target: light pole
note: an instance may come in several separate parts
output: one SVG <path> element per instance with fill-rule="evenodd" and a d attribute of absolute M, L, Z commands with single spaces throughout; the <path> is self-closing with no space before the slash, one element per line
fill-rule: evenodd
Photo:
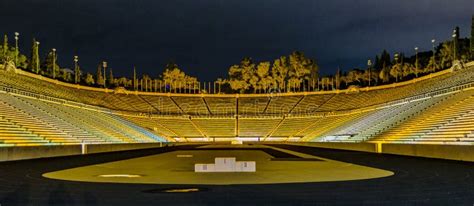
<path fill-rule="evenodd" d="M 370 59 L 367 61 L 369 76 L 368 74 L 369 79 L 368 77 L 369 82 L 368 80 L 368 84 L 369 88 L 371 85 L 371 71 L 372 61 Z"/>
<path fill-rule="evenodd" d="M 106 88 L 106 75 L 105 71 L 106 73 L 107 62 L 103 61 L 102 63 L 103 67 L 103 78 L 104 88 Z"/>
<path fill-rule="evenodd" d="M 434 44 L 435 46 L 435 41 L 437 40 L 433 39 L 431 40 L 432 44 L 432 54 L 433 52 L 432 59 L 433 63 L 432 68 L 433 66 L 433 71 L 435 71 L 435 63 L 436 65 L 435 58 L 435 48 Z"/>
<path fill-rule="evenodd" d="M 54 48 L 52 48 L 52 59 L 53 57 L 52 63 L 52 67 L 53 73 L 52 71 L 53 77 L 54 80 L 55 78 L 55 72 L 56 68 L 55 70 L 56 60 L 56 49 Z"/>
<path fill-rule="evenodd" d="M 41 42 L 37 41 L 34 43 L 36 44 L 35 53 L 35 60 L 36 66 L 35 64 L 36 74 L 38 74 L 40 69 L 39 55 L 38 57 L 39 53 L 39 47 L 40 43 Z"/>
<path fill-rule="evenodd" d="M 401 69 L 400 68 L 400 65 L 398 65 L 399 53 L 395 53 L 394 56 L 395 63 L 398 67 L 397 70 Z M 398 82 L 398 75 L 399 71 L 397 71 L 396 74 L 396 82 Z"/>
<path fill-rule="evenodd" d="M 418 63 L 419 65 L 418 58 L 418 47 L 413 48 L 415 49 L 415 58 L 416 56 L 415 63 L 415 74 L 417 78 L 418 76 Z"/>
<path fill-rule="evenodd" d="M 453 30 L 453 35 L 452 33 L 453 41 L 453 51 L 454 49 L 453 56 L 453 61 L 456 60 L 457 55 L 455 54 L 457 53 L 456 49 L 457 51 L 456 47 L 456 43 L 457 39 L 456 30 Z"/>
<path fill-rule="evenodd" d="M 75 83 L 77 84 L 79 81 L 79 77 L 78 64 L 78 60 L 79 60 L 78 56 L 74 56 L 74 60 L 75 76 Z"/>
<path fill-rule="evenodd" d="M 19 66 L 18 65 L 18 56 L 19 50 L 18 45 L 19 35 L 21 35 L 17 32 L 14 33 L 15 37 L 14 36 L 15 40 L 15 67 Z"/>

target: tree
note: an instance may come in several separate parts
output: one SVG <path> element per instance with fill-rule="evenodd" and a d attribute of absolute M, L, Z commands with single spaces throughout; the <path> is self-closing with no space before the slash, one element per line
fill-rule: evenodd
<path fill-rule="evenodd" d="M 391 67 L 389 72 L 392 77 L 395 78 L 396 82 L 398 82 L 398 80 L 399 80 L 402 73 L 401 64 L 396 64 Z"/>
<path fill-rule="evenodd" d="M 390 76 L 389 77 L 389 72 L 385 66 L 381 69 L 381 70 L 379 74 L 379 79 L 381 79 L 383 83 L 385 83 L 389 82 Z"/>
<path fill-rule="evenodd" d="M 439 65 L 436 63 L 435 59 L 431 58 L 430 58 L 428 63 L 426 67 L 425 68 L 424 73 L 429 73 L 434 72 L 439 69 Z"/>
<path fill-rule="evenodd" d="M 380 78 L 379 77 L 379 72 L 375 69 L 373 70 L 371 70 L 371 76 L 373 81 L 374 79 L 375 83 L 372 85 L 378 85 L 379 83 Z"/>
<path fill-rule="evenodd" d="M 258 89 L 263 90 L 266 92 L 274 83 L 273 84 L 274 81 L 271 75 L 270 74 L 270 62 L 262 62 L 257 65 L 257 73 L 256 71 L 258 78 L 257 86 L 258 84 Z"/>
<path fill-rule="evenodd" d="M 389 67 L 391 64 L 391 58 L 389 53 L 385 50 L 383 50 L 379 58 L 378 56 L 375 57 L 374 68 L 378 70 L 382 69 L 384 65 L 387 67 Z"/>
<path fill-rule="evenodd" d="M 60 69 L 59 72 L 59 74 L 62 80 L 67 82 L 71 82 L 72 80 L 73 71 L 68 69 Z"/>
<path fill-rule="evenodd" d="M 8 61 L 7 60 L 7 56 L 9 48 L 8 43 L 8 37 L 5 33 L 4 38 L 2 49 L 3 51 L 2 53 L 3 55 L 1 59 L 4 62 Z"/>
<path fill-rule="evenodd" d="M 325 90 L 329 90 L 329 86 L 331 81 L 329 77 L 325 76 L 326 77 L 322 77 L 321 80 L 322 89 Z"/>
<path fill-rule="evenodd" d="M 121 77 L 121 78 L 116 79 L 116 83 L 118 86 L 122 86 L 126 88 L 129 87 L 131 82 L 125 77 Z"/>
<path fill-rule="evenodd" d="M 299 52 L 293 52 L 289 57 L 289 71 L 288 73 L 289 77 L 287 89 L 289 90 L 299 88 L 301 87 L 301 83 L 310 79 L 314 79 L 318 78 L 318 68 L 316 64 L 311 60 L 306 58 L 303 53 Z"/>
<path fill-rule="evenodd" d="M 136 73 L 136 69 L 134 66 L 133 71 L 133 86 L 134 90 L 138 90 L 138 82 Z"/>
<path fill-rule="evenodd" d="M 2 44 L 0 46 L 0 62 L 9 62 L 13 63 L 14 60 L 16 55 L 16 51 L 15 48 L 11 48 L 8 43 L 8 39 L 7 35 L 4 35 L 4 39 Z M 15 65 L 16 67 L 27 68 L 28 66 L 28 59 L 25 55 L 18 53 L 17 64 Z"/>
<path fill-rule="evenodd" d="M 341 73 L 339 68 L 338 68 L 335 75 L 335 87 L 336 89 L 340 89 L 341 83 Z"/>
<path fill-rule="evenodd" d="M 309 71 L 305 71 L 305 70 L 302 64 L 302 54 L 298 52 L 293 52 L 289 57 L 289 70 L 288 75 L 289 77 L 287 87 L 287 91 L 296 91 L 297 88 L 299 88 L 301 83 L 303 79 L 306 74 L 309 74 Z"/>
<path fill-rule="evenodd" d="M 363 81 L 367 84 L 365 85 L 369 85 L 369 81 L 370 82 L 370 86 L 373 86 L 377 84 L 378 83 L 378 79 L 379 73 L 373 68 L 369 69 L 367 69 L 363 72 L 362 76 Z"/>
<path fill-rule="evenodd" d="M 453 41 L 452 39 L 454 45 L 453 46 L 453 59 L 455 60 L 459 59 L 460 56 L 459 51 L 459 39 L 460 33 L 459 28 L 457 25 L 454 30 L 454 36 Z"/>
<path fill-rule="evenodd" d="M 112 68 L 109 69 L 109 70 L 108 85 L 110 86 L 114 86 L 115 84 L 115 80 L 113 74 Z"/>
<path fill-rule="evenodd" d="M 242 71 L 239 65 L 233 65 L 229 68 L 228 72 L 229 78 L 229 84 L 233 90 L 238 91 L 240 91 L 246 89 L 246 82 L 242 80 Z"/>
<path fill-rule="evenodd" d="M 190 84 L 191 85 L 197 84 L 197 78 L 187 75 L 182 71 L 180 70 L 176 64 L 168 64 L 165 70 L 161 76 L 162 76 L 164 82 L 170 86 L 170 89 L 179 89 L 188 88 Z"/>
<path fill-rule="evenodd" d="M 218 93 L 222 93 L 220 92 L 226 88 L 221 88 L 224 87 L 222 86 L 228 83 L 227 80 L 220 78 L 218 78 L 215 83 L 218 84 Z M 191 85 L 193 86 L 193 90 L 195 89 L 194 86 L 195 85 Z"/>
<path fill-rule="evenodd" d="M 376 55 L 374 59 L 374 64 L 373 68 L 378 69 L 382 68 L 381 67 L 381 60 L 379 56 L 380 55 Z"/>
<path fill-rule="evenodd" d="M 100 86 L 104 86 L 104 80 L 102 72 L 102 67 L 100 63 L 97 68 L 96 79 L 96 84 Z"/>
<path fill-rule="evenodd" d="M 296 92 L 298 87 L 299 89 L 302 81 L 300 78 L 299 78 L 295 76 L 291 76 L 291 78 L 290 76 L 286 83 L 286 91 L 290 91 L 291 93 L 291 91 Z"/>
<path fill-rule="evenodd" d="M 78 64 L 78 56 L 74 56 L 74 74 L 75 84 L 80 83 L 81 77 L 82 73 L 81 75 L 81 70 L 79 65 Z"/>
<path fill-rule="evenodd" d="M 301 90 L 301 85 L 306 89 L 312 83 L 314 84 L 319 77 L 319 67 L 314 60 L 306 58 L 302 52 L 294 52 L 287 57 L 283 56 L 275 60 L 274 61 L 272 67 L 269 62 L 262 62 L 256 65 L 251 58 L 244 58 L 239 65 L 234 65 L 229 68 L 229 78 L 228 83 L 234 91 L 238 91 L 241 93 L 248 91 L 256 92 L 262 90 L 266 90 L 271 87 L 281 89 L 279 90 L 294 91 Z"/>
<path fill-rule="evenodd" d="M 79 65 L 77 65 L 77 68 L 76 66 L 74 74 L 75 82 L 76 83 L 80 83 L 80 81 L 82 73 Z"/>
<path fill-rule="evenodd" d="M 256 74 L 255 64 L 253 62 L 251 58 L 245 58 L 241 61 L 240 65 L 242 76 L 242 80 L 246 82 L 249 86 L 253 87 L 254 91 L 255 92 L 258 86 L 257 84 L 258 82 L 258 78 Z"/>
<path fill-rule="evenodd" d="M 408 63 L 404 63 L 403 65 L 402 63 L 401 70 L 401 74 L 402 78 L 404 78 L 412 74 L 415 74 L 416 72 L 416 67 L 415 69 L 414 65 Z"/>
<path fill-rule="evenodd" d="M 363 79 L 364 75 L 363 71 L 362 71 L 358 69 L 353 69 L 348 72 L 346 76 L 346 81 L 348 84 L 352 83 L 357 82 L 358 85 L 360 85 Z"/>
<path fill-rule="evenodd" d="M 464 62 L 468 62 L 470 59 L 470 42 L 469 38 L 465 38 L 463 39 L 459 39 L 458 42 L 458 59 L 459 59 Z"/>
<path fill-rule="evenodd" d="M 75 81 L 76 85 L 78 83 L 80 83 L 82 73 L 79 65 L 75 68 L 74 79 L 75 77 Z"/>
<path fill-rule="evenodd" d="M 247 90 L 252 86 L 253 86 L 254 90 L 257 86 L 257 84 L 258 78 L 255 73 L 255 65 L 252 61 L 251 58 L 245 58 L 241 61 L 240 65 L 234 65 L 230 67 L 229 72 L 229 83 L 232 89 L 241 93 L 243 93 Z"/>
<path fill-rule="evenodd" d="M 273 66 L 271 72 L 273 78 L 275 82 L 278 89 L 283 90 L 285 87 L 285 82 L 287 78 L 288 70 L 289 70 L 287 64 L 287 58 L 284 56 L 283 56 L 278 59 L 274 60 Z"/>
<path fill-rule="evenodd" d="M 35 73 L 39 74 L 40 70 L 40 65 L 39 48 L 39 42 L 37 41 L 33 38 L 31 51 L 30 62 L 29 66 L 31 71 Z"/>
<path fill-rule="evenodd" d="M 309 59 L 305 59 L 304 65 L 306 69 L 310 71 L 310 73 L 309 77 L 306 78 L 306 80 L 311 80 L 313 81 L 319 78 L 319 67 L 316 62 L 315 60 Z"/>
<path fill-rule="evenodd" d="M 419 56 L 416 56 L 415 61 L 414 68 L 415 66 L 414 71 L 415 77 L 418 77 L 420 72 L 419 70 L 420 66 L 420 61 L 418 57 Z"/>
<path fill-rule="evenodd" d="M 42 71 L 41 74 L 44 75 L 51 77 L 53 77 L 53 67 L 55 70 L 55 74 L 58 74 L 59 76 L 60 70 L 60 66 L 54 60 L 54 55 L 52 51 L 48 53 L 45 59 L 41 65 L 43 66 L 41 67 L 45 69 L 45 71 Z M 55 66 L 52 65 L 54 64 Z"/>
<path fill-rule="evenodd" d="M 149 75 L 145 74 L 142 76 L 142 80 L 143 84 L 142 87 L 145 91 L 149 91 L 151 87 L 150 81 L 151 79 Z"/>
<path fill-rule="evenodd" d="M 87 72 L 86 76 L 85 80 L 84 80 L 87 85 L 91 85 L 95 84 L 94 79 L 92 74 L 88 73 Z"/>
<path fill-rule="evenodd" d="M 471 25 L 471 30 L 470 45 L 470 56 L 471 60 L 474 60 L 474 15 L 472 16 Z"/>
<path fill-rule="evenodd" d="M 439 53 L 440 59 L 440 67 L 442 68 L 446 68 L 451 66 L 452 64 L 454 52 L 453 43 L 453 41 L 448 41 L 450 42 L 445 42 L 441 44 L 441 48 Z"/>

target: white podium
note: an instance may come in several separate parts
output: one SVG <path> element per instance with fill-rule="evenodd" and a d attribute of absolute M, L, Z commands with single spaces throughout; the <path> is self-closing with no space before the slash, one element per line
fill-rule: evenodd
<path fill-rule="evenodd" d="M 195 167 L 194 171 L 197 172 L 256 172 L 256 162 L 254 161 L 236 161 L 236 157 L 216 157 L 215 159 L 215 163 L 213 164 L 195 164 Z"/>

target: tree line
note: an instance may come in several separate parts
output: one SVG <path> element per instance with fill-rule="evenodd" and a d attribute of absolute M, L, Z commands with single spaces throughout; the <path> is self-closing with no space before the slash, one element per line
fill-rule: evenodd
<path fill-rule="evenodd" d="M 28 57 L 20 52 L 18 48 L 18 34 L 15 32 L 15 46 L 10 45 L 9 37 L 4 34 L 3 43 L 0 47 L 0 61 L 5 65 L 12 63 L 18 68 L 52 78 L 67 82 L 91 86 L 110 88 L 121 87 L 130 90 L 157 92 L 196 93 L 259 93 L 282 92 L 322 91 L 379 85 L 408 80 L 444 69 L 449 68 L 454 60 L 466 61 L 474 60 L 474 15 L 471 27 L 471 38 L 460 38 L 458 26 L 454 29 L 452 39 L 439 43 L 435 46 L 433 39 L 433 49 L 429 51 L 419 51 L 415 47 L 415 54 L 407 57 L 404 53 L 391 54 L 385 50 L 375 56 L 373 60 L 369 60 L 366 68 L 356 68 L 343 72 L 338 68 L 334 74 L 323 76 L 319 76 L 319 67 L 316 60 L 308 58 L 301 52 L 296 51 L 286 56 L 282 56 L 272 61 L 255 62 L 249 57 L 243 58 L 240 63 L 230 66 L 227 78 L 220 78 L 212 82 L 199 82 L 197 78 L 187 75 L 173 62 L 167 64 L 162 73 L 154 77 L 147 74 L 138 76 L 135 68 L 133 68 L 133 76 L 129 78 L 125 77 L 115 77 L 112 68 L 107 68 L 107 62 L 98 63 L 96 74 L 83 73 L 79 63 L 79 58 L 75 55 L 73 69 L 63 68 L 57 62 L 57 54 L 54 48 L 41 60 L 39 53 L 40 43 L 34 39 L 32 40 L 31 53 Z"/>

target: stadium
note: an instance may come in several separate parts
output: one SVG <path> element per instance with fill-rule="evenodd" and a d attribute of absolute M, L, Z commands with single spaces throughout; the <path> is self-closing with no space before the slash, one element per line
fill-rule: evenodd
<path fill-rule="evenodd" d="M 8 162 L 0 163 L 2 182 L 2 202 L 24 204 L 35 202 L 51 204 L 63 204 L 74 202 L 81 204 L 104 204 L 145 203 L 155 200 L 168 204 L 186 204 L 193 200 L 197 204 L 255 204 L 269 202 L 288 204 L 295 198 L 302 203 L 328 203 L 334 200 L 336 193 L 344 194 L 340 202 L 350 204 L 427 204 L 435 201 L 440 204 L 465 203 L 472 200 L 472 169 L 474 136 L 472 132 L 474 115 L 473 88 L 474 62 L 464 63 L 458 62 L 448 69 L 400 83 L 355 89 L 324 91 L 258 94 L 198 94 L 146 92 L 95 88 L 62 82 L 13 68 L 1 71 L 1 131 L 1 159 Z M 233 157 L 238 160 L 256 161 L 256 173 L 196 173 L 193 169 L 195 163 L 212 163 L 215 157 Z M 387 199 L 391 191 L 397 191 L 399 199 Z M 29 198 L 24 198 L 23 193 L 28 193 Z M 273 193 L 284 193 L 275 197 Z"/>
<path fill-rule="evenodd" d="M 0 0 L 3 40 L 0 46 L 0 206 L 21 205 L 474 205 L 474 15 L 469 1 L 389 2 L 360 1 L 349 4 L 345 1 L 172 1 L 92 1 Z M 470 37 L 464 30 L 467 26 L 467 15 L 471 21 Z"/>

